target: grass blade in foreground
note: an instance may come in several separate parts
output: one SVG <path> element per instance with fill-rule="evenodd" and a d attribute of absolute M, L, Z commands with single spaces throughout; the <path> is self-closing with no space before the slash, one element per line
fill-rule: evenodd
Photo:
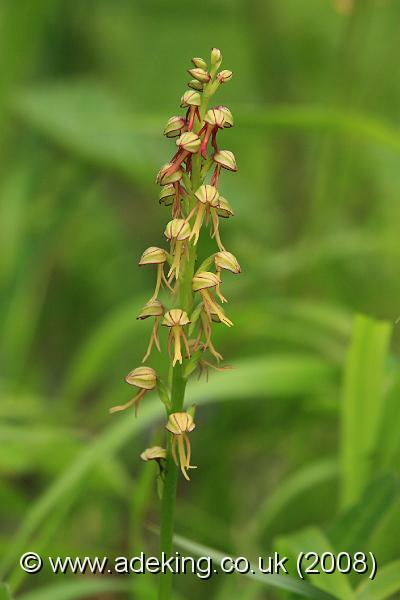
<path fill-rule="evenodd" d="M 365 580 L 358 588 L 356 592 L 356 600 L 384 600 L 390 597 L 400 590 L 400 559 L 378 569 L 376 577 L 373 581 Z"/>
<path fill-rule="evenodd" d="M 368 317 L 360 315 L 355 318 L 351 347 L 348 354 L 345 372 L 342 405 L 341 474 L 342 472 L 342 505 L 345 509 L 358 501 L 369 477 L 371 466 L 371 462 L 381 422 L 383 406 L 383 390 L 385 361 L 388 349 L 391 327 L 388 322 L 378 322 Z"/>
<path fill-rule="evenodd" d="M 252 572 L 243 575 L 253 581 L 257 581 L 269 587 L 274 587 L 283 590 L 295 593 L 307 598 L 312 598 L 316 600 L 333 600 L 336 596 L 324 591 L 320 591 L 307 583 L 290 575 L 282 575 L 274 574 L 268 575 L 257 572 L 257 568 L 253 566 L 254 574 Z M 192 553 L 196 556 L 205 556 L 210 557 L 217 565 L 224 557 L 229 556 L 215 549 L 199 544 L 181 536 L 175 535 L 174 540 L 177 546 Z"/>

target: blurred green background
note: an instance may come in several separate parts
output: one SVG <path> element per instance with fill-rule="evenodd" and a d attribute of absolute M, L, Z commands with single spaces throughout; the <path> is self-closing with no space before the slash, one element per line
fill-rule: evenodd
<path fill-rule="evenodd" d="M 109 417 L 108 408 L 129 398 L 123 375 L 140 363 L 151 324 L 136 321 L 136 315 L 152 289 L 154 273 L 136 266 L 144 247 L 163 244 L 162 232 L 170 211 L 158 205 L 155 172 L 171 155 L 173 145 L 161 135 L 166 119 L 177 112 L 192 55 L 207 58 L 212 45 L 221 48 L 225 67 L 233 70 L 234 80 L 220 89 L 216 100 L 231 107 L 236 127 L 222 133 L 222 146 L 235 152 L 240 173 L 222 175 L 221 189 L 235 210 L 235 217 L 221 224 L 223 240 L 240 261 L 243 275 L 223 278 L 233 329 L 218 328 L 215 343 L 235 370 L 192 384 L 187 398 L 198 403 L 197 428 L 191 438 L 196 469 L 190 484 L 180 481 L 176 529 L 189 549 L 195 544 L 253 558 L 283 547 L 285 552 L 326 549 L 375 552 L 379 577 L 372 583 L 364 576 L 319 575 L 308 582 L 340 599 L 375 600 L 400 596 L 400 522 L 397 474 L 400 449 L 400 372 L 397 354 L 400 281 L 399 276 L 400 160 L 398 31 L 400 4 L 394 0 L 203 0 L 197 3 L 180 0 L 34 0 L 1 0 L 0 9 L 0 201 L 1 358 L 0 449 L 1 572 L 16 599 L 37 600 L 155 598 L 154 577 L 70 577 L 48 573 L 26 576 L 19 567 L 19 555 L 30 549 L 46 555 L 133 556 L 135 552 L 156 553 L 158 513 L 154 465 L 140 463 L 139 452 L 157 438 L 162 420 L 157 401 L 147 396 L 137 421 L 130 412 Z M 245 577 L 219 575 L 206 582 L 187 575 L 176 580 L 176 597 L 255 600 L 298 597 Z M 153 353 L 150 365 L 162 370 L 159 354 Z M 214 249 L 201 245 L 203 256 Z"/>

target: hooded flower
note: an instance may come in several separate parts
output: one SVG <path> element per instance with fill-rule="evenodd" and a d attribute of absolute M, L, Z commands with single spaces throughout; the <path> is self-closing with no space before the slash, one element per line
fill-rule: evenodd
<path fill-rule="evenodd" d="M 191 449 L 188 433 L 191 433 L 195 428 L 195 424 L 192 416 L 186 412 L 175 412 L 169 416 L 166 428 L 172 435 L 172 453 L 175 464 L 180 467 L 182 473 L 187 480 L 190 480 L 186 470 L 196 467 L 190 465 Z"/>
<path fill-rule="evenodd" d="M 182 365 L 182 360 L 181 341 L 183 341 L 188 359 L 190 356 L 190 351 L 187 338 L 184 332 L 184 326 L 191 324 L 186 312 L 180 309 L 172 309 L 165 314 L 162 325 L 168 327 L 170 330 L 168 342 L 168 349 L 170 357 L 171 355 L 171 350 L 172 340 L 174 343 L 173 367 L 178 362 Z"/>
<path fill-rule="evenodd" d="M 154 369 L 142 366 L 133 370 L 125 377 L 125 381 L 129 384 L 139 389 L 137 395 L 124 405 L 118 405 L 111 408 L 110 411 L 112 413 L 126 410 L 128 408 L 133 405 L 135 406 L 135 415 L 137 415 L 138 408 L 141 400 L 148 391 L 153 389 L 156 387 L 157 379 L 157 375 Z"/>

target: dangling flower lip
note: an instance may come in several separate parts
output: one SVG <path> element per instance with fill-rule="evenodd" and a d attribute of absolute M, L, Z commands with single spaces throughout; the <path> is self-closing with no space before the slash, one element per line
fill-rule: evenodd
<path fill-rule="evenodd" d="M 216 274 L 211 272 L 205 271 L 197 274 L 193 277 L 192 282 L 192 288 L 194 292 L 199 291 L 204 289 L 216 287 L 220 285 L 221 281 L 220 277 Z"/>
<path fill-rule="evenodd" d="M 234 215 L 233 209 L 231 207 L 227 199 L 220 195 L 219 198 L 219 202 L 217 210 L 218 215 L 223 218 L 229 218 L 229 217 Z"/>
<path fill-rule="evenodd" d="M 225 124 L 225 115 L 223 111 L 216 107 L 208 110 L 204 118 L 204 122 L 214 127 L 223 128 Z"/>
<path fill-rule="evenodd" d="M 224 168 L 230 171 L 236 172 L 238 170 L 237 167 L 236 160 L 234 155 L 231 151 L 227 150 L 220 150 L 214 154 L 213 158 L 214 162 L 220 165 Z"/>
<path fill-rule="evenodd" d="M 189 131 L 184 133 L 176 140 L 176 144 L 178 147 L 191 153 L 195 153 L 198 151 L 201 141 L 200 137 L 193 132 Z"/>
<path fill-rule="evenodd" d="M 241 270 L 240 266 L 235 256 L 231 253 L 227 251 L 222 251 L 214 254 L 214 259 L 217 270 L 223 269 L 227 270 L 235 274 L 240 274 Z"/>
<path fill-rule="evenodd" d="M 181 435 L 185 433 L 189 433 L 193 431 L 196 426 L 194 422 L 193 418 L 189 413 L 185 412 L 175 412 L 170 415 L 167 423 L 165 427 L 168 431 L 174 435 Z"/>
<path fill-rule="evenodd" d="M 167 254 L 165 250 L 161 248 L 157 247 L 148 247 L 143 253 L 141 257 L 139 262 L 139 266 L 150 264 L 164 264 L 167 260 Z"/>
<path fill-rule="evenodd" d="M 228 107 L 221 105 L 215 107 L 222 112 L 223 112 L 224 116 L 224 128 L 229 128 L 233 127 L 234 123 L 233 115 Z"/>
<path fill-rule="evenodd" d="M 184 326 L 191 322 L 186 312 L 181 309 L 171 309 L 165 313 L 162 325 L 167 327 Z"/>
<path fill-rule="evenodd" d="M 171 116 L 168 120 L 166 125 L 164 129 L 164 135 L 170 138 L 179 136 L 182 131 L 186 125 L 186 121 L 184 117 L 180 116 Z"/>
<path fill-rule="evenodd" d="M 150 367 L 145 367 L 141 366 L 143 367 L 138 367 L 130 372 L 125 378 L 126 382 L 131 385 L 145 390 L 151 390 L 155 388 L 157 379 L 157 375 L 154 369 Z"/>
<path fill-rule="evenodd" d="M 167 225 L 164 233 L 167 239 L 171 240 L 182 241 L 187 239 L 190 237 L 191 231 L 190 224 L 186 223 L 184 219 L 172 219 Z"/>
<path fill-rule="evenodd" d="M 143 307 L 141 311 L 137 317 L 138 320 L 142 320 L 146 319 L 150 317 L 161 317 L 164 313 L 164 306 L 159 300 L 155 299 L 156 300 L 151 300 Z"/>
<path fill-rule="evenodd" d="M 217 189 L 213 186 L 205 184 L 199 187 L 195 193 L 197 200 L 203 204 L 207 204 L 212 207 L 218 207 L 219 197 L 219 193 Z"/>
<path fill-rule="evenodd" d="M 190 90 L 185 92 L 181 98 L 180 106 L 183 108 L 190 106 L 200 106 L 201 102 L 201 97 L 199 93 L 195 91 Z"/>
<path fill-rule="evenodd" d="M 159 461 L 165 459 L 166 459 L 167 454 L 165 449 L 159 446 L 155 446 L 146 449 L 140 454 L 140 458 L 145 462 L 147 462 L 153 460 Z"/>

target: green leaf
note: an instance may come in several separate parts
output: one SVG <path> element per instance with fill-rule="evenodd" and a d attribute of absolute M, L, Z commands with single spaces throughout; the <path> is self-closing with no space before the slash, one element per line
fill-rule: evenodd
<path fill-rule="evenodd" d="M 253 566 L 254 573 L 243 574 L 253 582 L 257 581 L 269 587 L 273 587 L 295 593 L 308 598 L 314 598 L 317 600 L 333 600 L 336 596 L 329 593 L 320 592 L 307 583 L 289 575 L 269 574 L 263 574 L 257 571 L 257 567 Z M 218 569 L 218 565 L 225 556 L 230 556 L 215 549 L 199 544 L 182 536 L 174 535 L 174 541 L 177 546 L 192 553 L 196 556 L 204 556 L 211 557 L 215 564 L 214 567 Z"/>
<path fill-rule="evenodd" d="M 325 552 L 335 553 L 329 541 L 321 530 L 316 527 L 310 527 L 299 532 L 280 537 L 277 541 L 277 545 L 285 554 L 289 553 L 293 557 L 297 557 L 302 552 L 315 552 L 320 556 Z M 327 574 L 320 571 L 320 574 L 314 575 L 309 575 L 309 580 L 314 586 L 331 594 L 335 597 L 341 600 L 351 600 L 354 596 L 347 576 L 339 572 L 335 572 Z"/>
<path fill-rule="evenodd" d="M 358 501 L 370 474 L 373 454 L 375 449 L 384 407 L 383 396 L 383 389 L 385 373 L 385 363 L 391 330 L 390 324 L 386 322 L 377 322 L 370 318 L 360 315 L 355 318 L 351 345 L 348 353 L 344 377 L 341 415 L 342 423 L 341 452 L 342 496 L 342 507 L 348 507 Z"/>
<path fill-rule="evenodd" d="M 400 404 L 399 400 L 400 394 L 400 376 L 396 375 L 395 379 L 390 386 L 385 398 L 383 416 L 376 446 L 377 448 L 377 462 L 382 469 L 388 469 L 391 467 L 397 467 L 400 450 L 400 438 L 399 433 L 400 413 Z"/>
<path fill-rule="evenodd" d="M 390 597 L 395 593 L 400 591 L 400 559 L 382 567 L 378 567 L 377 573 L 374 580 L 365 579 L 356 590 L 356 600 L 384 600 Z"/>
<path fill-rule="evenodd" d="M 336 549 L 351 552 L 355 552 L 366 546 L 374 533 L 388 514 L 398 497 L 399 488 L 395 475 L 383 474 L 371 482 L 367 487 L 359 502 L 354 506 L 349 509 L 334 522 L 329 531 L 329 537 Z"/>

